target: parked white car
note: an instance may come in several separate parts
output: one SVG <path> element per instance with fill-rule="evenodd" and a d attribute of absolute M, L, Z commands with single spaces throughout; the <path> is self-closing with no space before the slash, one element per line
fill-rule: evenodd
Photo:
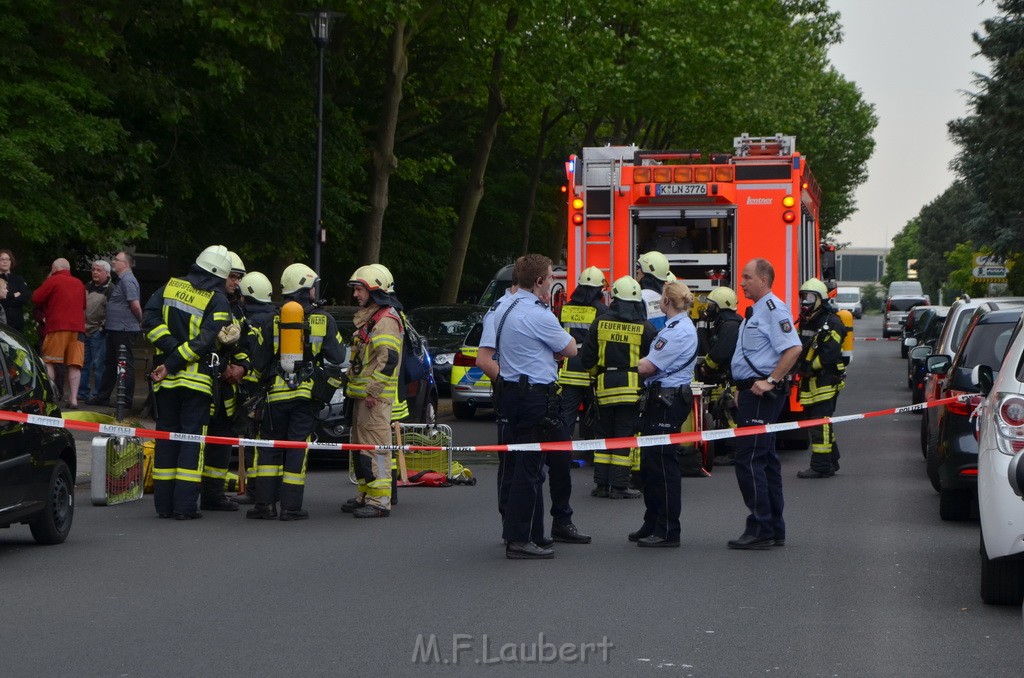
<path fill-rule="evenodd" d="M 978 492 L 981 536 L 980 545 L 981 571 L 980 593 L 984 603 L 1020 605 L 1024 597 L 1024 500 L 1015 494 L 1012 482 L 1024 445 L 1024 316 L 1014 329 L 1002 366 L 977 365 L 972 374 L 972 380 L 986 397 L 976 412 L 979 443 L 978 470 Z M 993 368 L 999 369 L 993 381 Z"/>

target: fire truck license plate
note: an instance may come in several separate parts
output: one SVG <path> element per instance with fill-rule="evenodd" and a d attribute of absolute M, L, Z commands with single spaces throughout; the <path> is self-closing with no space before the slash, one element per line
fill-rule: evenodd
<path fill-rule="evenodd" d="M 673 196 L 707 195 L 707 184 L 701 183 L 693 183 L 689 184 L 657 184 L 656 195 Z"/>

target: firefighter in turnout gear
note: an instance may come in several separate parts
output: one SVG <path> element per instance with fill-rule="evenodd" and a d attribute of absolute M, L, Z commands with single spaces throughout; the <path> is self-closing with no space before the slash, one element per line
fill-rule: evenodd
<path fill-rule="evenodd" d="M 222 329 L 218 335 L 217 353 L 220 371 L 208 429 L 208 435 L 231 437 L 235 434 L 233 422 L 238 401 L 238 385 L 251 367 L 250 358 L 245 343 L 241 341 L 243 316 L 239 283 L 246 272 L 243 262 L 235 252 L 228 252 L 232 265 L 224 287 L 231 311 L 231 322 Z M 203 444 L 203 464 L 200 507 L 203 511 L 238 511 L 239 504 L 225 497 L 225 488 L 231 449 L 229 444 Z"/>
<path fill-rule="evenodd" d="M 148 339 L 156 349 L 159 365 L 152 371 L 154 412 L 157 430 L 198 435 L 205 434 L 219 374 L 214 358 L 220 330 L 230 323 L 229 303 L 223 291 L 232 265 L 225 246 L 206 247 L 184 278 L 172 278 L 149 299 L 144 309 L 142 325 Z M 198 510 L 203 462 L 201 444 L 189 441 L 156 440 L 154 461 L 154 502 L 159 517 L 187 520 L 203 517 Z"/>
<path fill-rule="evenodd" d="M 666 320 L 665 314 L 660 306 L 660 298 L 664 284 L 668 281 L 671 274 L 670 265 L 665 255 L 657 251 L 649 251 L 638 258 L 636 267 L 637 271 L 635 278 L 640 285 L 648 319 L 656 331 L 664 327 Z"/>
<path fill-rule="evenodd" d="M 238 291 L 241 295 L 244 312 L 241 341 L 248 356 L 254 356 L 262 338 L 261 327 L 274 316 L 276 309 L 271 300 L 272 284 L 264 273 L 252 271 L 246 274 L 240 281 Z M 258 376 L 252 371 L 251 366 L 239 384 L 236 405 L 236 433 L 247 438 L 256 438 L 259 434 L 259 418 L 262 414 L 263 401 Z M 255 476 L 255 456 L 256 448 L 247 446 L 243 450 L 246 473 L 250 481 L 246 484 L 245 493 L 236 497 L 235 502 L 241 504 L 255 504 L 254 480 Z"/>
<path fill-rule="evenodd" d="M 392 444 L 391 431 L 392 410 L 397 401 L 404 329 L 396 299 L 390 292 L 394 283 L 389 271 L 379 266 L 367 265 L 359 268 L 350 277 L 349 284 L 360 308 L 354 317 L 356 328 L 351 345 L 350 364 L 345 395 L 351 402 L 352 443 L 387 446 Z M 390 450 L 375 449 L 358 453 L 369 458 L 371 475 L 365 485 L 361 484 L 358 496 L 346 504 L 356 518 L 389 517 L 391 509 L 392 481 L 392 455 Z"/>
<path fill-rule="evenodd" d="M 710 400 L 711 428 L 717 429 L 736 426 L 733 415 L 735 408 L 735 396 L 729 383 L 731 362 L 735 349 L 742 317 L 737 313 L 738 301 L 736 294 L 730 287 L 715 287 L 707 296 L 707 305 L 701 312 L 701 320 L 709 326 L 708 347 L 703 363 L 699 366 L 698 377 L 703 383 L 716 385 L 707 396 Z M 734 461 L 730 440 L 715 441 L 715 465 L 731 465 Z"/>
<path fill-rule="evenodd" d="M 647 355 L 656 333 L 646 316 L 640 283 L 625 275 L 612 285 L 612 301 L 608 309 L 600 314 L 591 326 L 582 348 L 581 365 L 596 375 L 596 399 L 599 415 L 601 435 L 606 438 L 630 436 L 637 433 L 638 404 L 641 385 L 637 369 L 641 358 Z M 629 448 L 594 452 L 594 477 L 595 487 L 591 496 L 614 498 L 637 498 L 641 493 L 628 487 L 632 462 Z"/>
<path fill-rule="evenodd" d="M 825 284 L 813 277 L 805 282 L 800 288 L 800 316 L 798 327 L 803 349 L 796 368 L 800 377 L 799 401 L 804 408 L 805 418 L 814 419 L 833 416 L 838 395 L 844 384 L 846 366 L 842 351 L 846 328 L 841 319 L 831 310 Z M 810 429 L 812 453 L 809 468 L 796 474 L 800 478 L 829 478 L 839 469 L 839 452 L 833 427 L 828 423 Z"/>
<path fill-rule="evenodd" d="M 602 270 L 592 266 L 584 270 L 579 276 L 578 283 L 569 300 L 562 308 L 560 314 L 560 322 L 569 334 L 576 339 L 578 349 L 582 347 L 591 326 L 598 314 L 606 309 L 603 299 L 607 281 Z M 579 355 L 563 362 L 558 375 L 563 410 L 563 418 L 570 435 L 574 434 L 581 403 L 585 409 L 590 407 L 593 395 L 591 375 L 582 367 Z M 593 437 L 584 435 L 581 425 L 581 437 Z"/>
<path fill-rule="evenodd" d="M 344 361 L 344 348 L 333 317 L 315 309 L 313 304 L 318 276 L 310 267 L 296 262 L 285 269 L 281 278 L 283 307 L 259 329 L 261 336 L 253 357 L 253 371 L 269 387 L 262 429 L 265 436 L 279 440 L 308 441 L 315 428 L 317 411 L 324 402 L 328 402 L 340 383 L 340 366 Z M 246 518 L 289 521 L 307 519 L 309 513 L 302 508 L 306 470 L 307 448 L 259 448 L 256 453 L 254 480 L 255 506 L 247 512 Z M 275 507 L 279 500 L 280 515 Z"/>
<path fill-rule="evenodd" d="M 365 505 L 365 498 L 369 484 L 374 479 L 373 472 L 372 455 L 365 455 L 356 453 L 354 457 L 354 473 L 357 483 L 357 496 L 346 501 L 340 509 L 345 513 L 353 513 Z M 374 269 L 379 280 L 390 282 L 384 290 L 389 299 L 388 305 L 397 312 L 402 324 L 403 330 L 409 326 L 408 320 L 403 311 L 403 307 L 394 290 L 393 276 L 388 268 L 381 264 L 372 264 L 368 267 Z M 400 371 L 399 387 L 391 413 L 392 426 L 409 417 L 408 400 L 404 398 L 406 387 Z M 392 471 L 391 506 L 398 505 L 396 458 L 392 455 Z M 351 422 L 351 411 L 349 411 L 349 419 Z"/>

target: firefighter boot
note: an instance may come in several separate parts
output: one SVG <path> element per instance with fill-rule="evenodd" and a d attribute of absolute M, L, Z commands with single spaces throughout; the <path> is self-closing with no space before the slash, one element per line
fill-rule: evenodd
<path fill-rule="evenodd" d="M 630 470 L 628 465 L 620 465 L 612 463 L 609 476 L 609 487 L 608 498 L 615 499 L 634 499 L 640 497 L 641 493 L 637 490 L 629 488 L 630 482 Z"/>
<path fill-rule="evenodd" d="M 216 496 L 204 497 L 200 503 L 201 510 L 208 511 L 239 511 L 239 503 L 229 499 L 223 494 Z"/>
<path fill-rule="evenodd" d="M 308 511 L 300 508 L 298 509 L 286 509 L 282 508 L 280 515 L 279 520 L 284 521 L 295 521 L 308 519 Z"/>
<path fill-rule="evenodd" d="M 596 485 L 594 489 L 590 492 L 592 497 L 603 498 L 608 498 L 609 494 L 609 489 L 608 485 Z"/>
<path fill-rule="evenodd" d="M 253 519 L 257 519 L 270 520 L 277 519 L 278 515 L 276 507 L 276 504 L 262 504 L 258 503 L 246 512 L 246 518 Z"/>
<path fill-rule="evenodd" d="M 834 472 L 832 468 L 831 455 L 828 453 L 812 453 L 811 458 L 810 467 L 797 473 L 797 478 L 808 479 L 828 478 L 833 476 Z"/>

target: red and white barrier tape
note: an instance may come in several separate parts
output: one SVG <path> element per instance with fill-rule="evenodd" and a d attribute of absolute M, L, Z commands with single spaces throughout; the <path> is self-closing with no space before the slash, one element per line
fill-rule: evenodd
<path fill-rule="evenodd" d="M 827 423 L 833 424 L 895 414 L 908 413 L 973 398 L 975 393 L 912 405 L 865 413 L 736 428 L 661 435 L 524 444 L 471 446 L 371 445 L 348 443 L 329 443 L 241 438 L 178 433 L 82 421 L 0 410 L 0 420 L 104 434 L 229 446 L 240 445 L 249 447 L 336 450 L 374 450 L 415 452 L 447 450 L 457 452 L 556 451 L 587 451 L 684 444 L 701 441 L 705 442 L 814 427 Z"/>

